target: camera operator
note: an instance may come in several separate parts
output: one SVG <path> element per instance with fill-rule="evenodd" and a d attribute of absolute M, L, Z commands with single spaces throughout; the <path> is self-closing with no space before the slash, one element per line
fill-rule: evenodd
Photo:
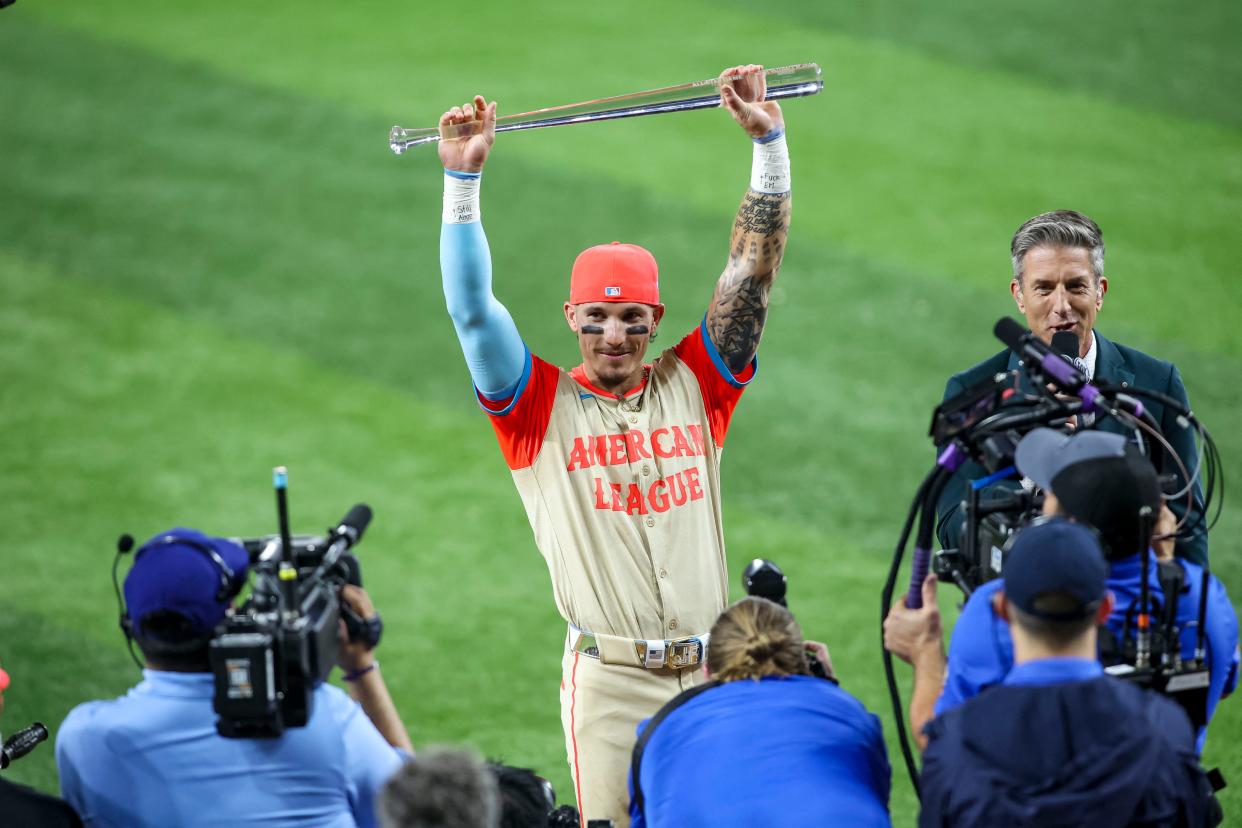
<path fill-rule="evenodd" d="M 1185 711 L 1173 701 L 1106 674 L 1097 658 L 1097 625 L 1109 619 L 1115 598 L 1105 585 L 1110 572 L 1094 530 L 1060 517 L 1023 528 L 1015 535 L 994 602 L 999 619 L 1011 632 L 1015 664 L 1001 684 L 934 719 L 928 726 L 921 787 L 920 826 L 1075 825 L 1105 826 L 1154 825 L 1208 826 L 1220 823 L 1220 813 L 1195 750 L 1194 730 Z"/>
<path fill-rule="evenodd" d="M 685 691 L 640 726 L 631 775 L 631 826 L 737 826 L 820 825 L 889 826 L 888 803 L 891 775 L 879 719 L 837 684 L 824 644 L 804 641 L 799 625 L 788 610 L 769 600 L 751 595 L 727 607 L 711 629 L 707 663 L 708 683 Z M 819 659 L 829 679 L 810 676 L 808 657 Z"/>
<path fill-rule="evenodd" d="M 82 823 L 79 817 L 66 802 L 46 795 L 26 786 L 14 783 L 0 777 L 0 815 L 6 824 L 40 826 L 48 828 L 81 828 Z M 10 678 L 4 669 L 0 667 L 0 714 L 4 708 L 4 691 L 8 689 Z"/>
<path fill-rule="evenodd" d="M 145 657 L 144 680 L 119 699 L 84 703 L 71 711 L 58 734 L 56 752 L 63 794 L 89 825 L 144 826 L 208 826 L 261 823 L 271 825 L 369 826 L 375 824 L 374 801 L 377 791 L 413 749 L 371 653 L 365 645 L 348 641 L 342 623 L 339 659 L 353 698 L 325 682 L 314 688 L 313 711 L 305 727 L 293 727 L 274 739 L 229 739 L 217 734 L 208 643 L 246 579 L 249 555 L 233 541 L 179 528 L 156 536 L 140 548 L 124 583 L 126 610 L 122 620 Z M 374 609 L 362 588 L 346 586 L 340 598 L 362 617 L 374 616 Z"/>
<path fill-rule="evenodd" d="M 1152 464 L 1121 436 L 1094 430 L 1067 435 L 1049 429 L 1035 429 L 1019 442 L 1015 461 L 1019 471 L 1045 491 L 1044 515 L 1062 515 L 1094 528 L 1100 535 L 1109 567 L 1107 583 L 1117 602 L 1105 622 L 1106 636 L 1119 643 L 1135 640 L 1143 566 L 1141 549 L 1148 558 L 1148 581 L 1152 603 L 1165 607 L 1156 554 L 1148 547 L 1153 533 L 1142 517 L 1143 508 L 1158 514 L 1162 505 L 1158 479 Z M 892 607 L 884 625 L 885 648 L 915 666 L 915 683 L 910 708 L 911 727 L 920 743 L 925 744 L 923 725 L 934 715 L 939 715 L 1003 680 L 1015 661 L 1009 629 L 996 609 L 1000 580 L 986 582 L 971 594 L 953 631 L 947 661 L 944 654 L 934 576 L 929 576 L 923 587 L 923 608 L 912 611 L 903 600 Z M 1208 582 L 1205 639 L 1210 676 L 1206 712 L 1209 719 L 1220 699 L 1236 687 L 1239 665 L 1237 616 L 1222 585 L 1213 575 Z M 1189 660 L 1195 650 L 1203 568 L 1181 557 L 1170 563 L 1181 569 L 1184 585 L 1178 595 L 1167 598 L 1175 602 L 1181 657 Z M 1197 740 L 1201 750 L 1205 727 Z"/>
<path fill-rule="evenodd" d="M 1011 240 L 1012 281 L 1011 293 L 1031 332 L 1048 343 L 1057 331 L 1072 331 L 1078 339 L 1077 363 L 1086 375 L 1094 381 L 1160 392 L 1191 408 L 1177 366 L 1104 338 L 1093 329 L 1109 285 L 1104 272 L 1104 244 L 1100 228 L 1092 219 L 1076 211 L 1061 210 L 1038 215 L 1023 223 Z M 943 491 L 937 506 L 937 535 L 943 548 L 957 548 L 963 521 L 960 506 L 965 497 L 968 481 L 986 476 L 986 471 L 971 461 L 960 468 Z M 1192 430 L 1177 424 L 1178 412 L 1145 397 L 1143 403 L 1187 469 L 1195 470 L 1197 453 Z M 949 400 L 983 379 L 1019 368 L 1019 356 L 1008 349 L 952 377 L 947 382 L 944 399 Z M 1202 566 L 1208 563 L 1206 521 L 1176 539 L 1176 554 Z M 1186 484 L 1175 462 L 1170 457 L 1163 470 L 1177 475 L 1172 490 L 1182 490 Z M 1172 499 L 1168 505 L 1180 520 L 1186 513 L 1187 497 Z M 1109 416 L 1095 424 L 1100 429 L 1122 434 L 1122 426 Z M 1192 488 L 1196 514 L 1203 512 L 1203 489 L 1197 480 Z"/>

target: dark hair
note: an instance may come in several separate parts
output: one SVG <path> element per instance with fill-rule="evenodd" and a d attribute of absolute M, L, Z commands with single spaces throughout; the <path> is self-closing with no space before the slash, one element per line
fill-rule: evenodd
<path fill-rule="evenodd" d="M 1078 639 L 1088 631 L 1096 626 L 1095 611 L 1090 611 L 1078 618 L 1052 620 L 1035 616 L 1025 612 L 1010 603 L 1009 610 L 1012 620 L 1026 632 L 1033 637 L 1056 649 L 1063 649 Z M 1039 595 L 1034 602 L 1034 607 L 1037 611 L 1059 614 L 1085 609 L 1077 598 L 1065 592 L 1055 592 Z"/>
<path fill-rule="evenodd" d="M 181 672 L 210 672 L 209 647 L 211 632 L 205 634 L 183 615 L 169 610 L 156 610 L 139 619 L 140 634 L 134 640 L 153 669 Z"/>
<path fill-rule="evenodd" d="M 500 828 L 545 828 L 548 823 L 548 816 L 555 804 L 549 784 L 530 769 L 510 766 L 494 760 L 487 765 L 497 783 L 500 801 Z"/>
<path fill-rule="evenodd" d="M 414 760 L 403 765 L 383 786 L 378 801 L 379 823 L 386 828 L 495 828 L 499 815 L 499 799 L 496 780 L 481 760 L 470 751 L 440 747 L 425 750 Z"/>

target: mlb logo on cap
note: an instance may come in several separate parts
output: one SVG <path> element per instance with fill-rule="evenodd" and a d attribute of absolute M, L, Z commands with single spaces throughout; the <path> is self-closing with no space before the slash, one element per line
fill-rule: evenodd
<path fill-rule="evenodd" d="M 605 287 L 604 294 L 608 297 L 621 297 L 621 287 L 609 286 Z"/>

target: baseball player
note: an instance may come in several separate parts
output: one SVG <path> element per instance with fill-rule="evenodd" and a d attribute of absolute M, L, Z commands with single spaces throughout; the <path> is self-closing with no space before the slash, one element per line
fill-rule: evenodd
<path fill-rule="evenodd" d="M 656 260 L 645 248 L 616 242 L 589 247 L 574 262 L 564 317 L 579 341 L 582 363 L 568 372 L 530 354 L 507 310 L 492 296 L 490 255 L 480 220 L 479 195 L 482 169 L 494 141 L 496 104 L 479 97 L 442 115 L 441 127 L 477 121 L 477 134 L 439 143 L 445 178 L 441 257 L 444 295 L 483 409 L 488 413 L 551 576 L 556 605 L 569 624 L 560 701 L 567 751 L 582 820 L 608 819 L 627 825 L 627 773 L 638 722 L 700 679 L 709 629 L 727 602 L 727 573 L 721 515 L 719 461 L 734 407 L 756 370 L 755 356 L 766 317 L 769 293 L 784 252 L 791 210 L 788 156 L 779 104 L 766 100 L 763 67 L 748 64 L 724 71 L 720 90 L 723 105 L 754 142 L 751 184 L 736 216 L 726 264 L 703 322 L 648 364 L 643 359 L 663 317 Z"/>

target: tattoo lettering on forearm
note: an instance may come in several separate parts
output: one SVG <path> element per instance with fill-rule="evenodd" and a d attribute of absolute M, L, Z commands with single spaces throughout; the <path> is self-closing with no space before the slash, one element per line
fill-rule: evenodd
<path fill-rule="evenodd" d="M 780 266 L 790 219 L 790 193 L 770 194 L 749 190 L 745 196 L 735 219 L 728 263 L 718 282 L 707 319 L 708 333 L 724 361 L 734 373 L 741 373 L 754 357 L 765 325 L 770 290 Z"/>
<path fill-rule="evenodd" d="M 788 222 L 786 206 L 789 200 L 789 194 L 767 194 L 749 190 L 740 207 L 735 221 L 734 234 L 756 234 L 767 237 L 786 230 Z"/>

